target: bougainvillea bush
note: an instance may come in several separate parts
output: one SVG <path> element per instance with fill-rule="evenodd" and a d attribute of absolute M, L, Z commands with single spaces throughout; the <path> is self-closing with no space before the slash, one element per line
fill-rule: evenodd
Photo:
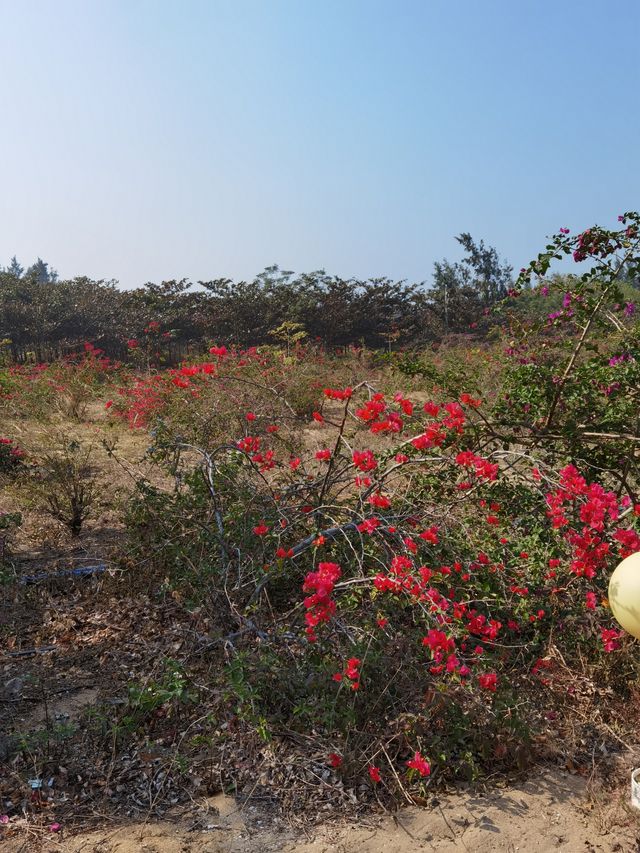
<path fill-rule="evenodd" d="M 474 777 L 485 768 L 522 763 L 546 722 L 571 704 L 577 672 L 596 674 L 600 686 L 623 698 L 639 688 L 638 645 L 615 625 L 606 599 L 608 579 L 617 561 L 640 549 L 640 499 L 638 495 L 638 329 L 633 302 L 622 300 L 618 282 L 622 271 L 638 274 L 639 215 L 626 213 L 615 231 L 593 228 L 573 238 L 562 229 L 505 300 L 500 380 L 487 400 L 474 377 L 435 369 L 425 354 L 396 361 L 394 370 L 377 379 L 338 385 L 335 371 L 327 372 L 324 387 L 313 386 L 308 408 L 288 404 L 286 381 L 273 382 L 275 355 L 229 353 L 223 345 L 211 347 L 212 358 L 150 381 L 164 388 L 143 421 L 155 422 L 153 456 L 175 478 L 172 492 L 141 481 L 127 516 L 133 548 L 180 598 L 208 608 L 212 627 L 205 653 L 220 655 L 229 713 L 268 740 L 288 736 L 312 740 L 326 755 L 326 765 L 346 780 L 364 778 L 375 790 L 414 790 L 436 778 Z M 214 427 L 187 436 L 188 395 L 202 418 L 212 375 L 221 400 Z M 539 322 L 523 322 L 517 299 L 543 299 L 561 287 L 563 305 Z M 589 267 L 584 274 L 546 278 L 551 263 L 567 255 Z M 302 354 L 291 372 L 307 370 Z"/>
<path fill-rule="evenodd" d="M 45 421 L 61 417 L 81 421 L 86 420 L 90 404 L 104 397 L 105 389 L 133 380 L 129 371 L 121 364 L 106 357 L 102 350 L 87 341 L 79 352 L 73 352 L 59 362 L 0 366 L 0 415 L 4 419 Z"/>
<path fill-rule="evenodd" d="M 640 275 L 640 217 L 629 212 L 613 231 L 594 227 L 574 237 L 563 227 L 499 306 L 489 339 L 453 340 L 429 350 L 375 353 L 356 346 L 336 354 L 301 339 L 278 346 L 239 348 L 212 339 L 207 352 L 177 367 L 164 368 L 153 350 L 165 333 L 150 320 L 144 341 L 128 341 L 136 369 L 111 362 L 92 346 L 61 364 L 1 368 L 0 405 L 12 413 L 90 419 L 92 430 L 149 434 L 151 473 L 139 478 L 126 507 L 127 541 L 123 543 L 122 568 L 128 588 L 170 596 L 194 617 L 201 656 L 214 662 L 215 683 L 190 687 L 190 695 L 207 701 L 208 742 L 249 731 L 257 750 L 294 742 L 299 755 L 328 784 L 363 788 L 375 797 L 415 797 L 439 780 L 476 778 L 485 772 L 527 764 L 552 720 L 573 720 L 576 699 L 588 681 L 609 697 L 636 708 L 640 679 L 638 645 L 615 625 L 606 599 L 609 575 L 619 559 L 640 550 L 640 496 L 638 492 L 640 330 L 629 283 Z M 15 466 L 15 436 L 7 436 L 0 464 Z M 117 441 L 104 439 L 106 451 L 117 458 Z M 578 273 L 552 266 L 565 258 Z"/>

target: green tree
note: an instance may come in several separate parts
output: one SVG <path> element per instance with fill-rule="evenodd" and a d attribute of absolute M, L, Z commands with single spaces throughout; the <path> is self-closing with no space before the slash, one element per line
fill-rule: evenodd
<path fill-rule="evenodd" d="M 458 265 L 461 269 L 471 287 L 478 292 L 483 306 L 489 306 L 504 298 L 513 282 L 512 278 L 513 268 L 508 264 L 501 261 L 495 248 L 486 246 L 482 240 L 478 243 L 474 241 L 470 234 L 465 232 L 455 238 L 465 249 L 466 255 Z"/>
<path fill-rule="evenodd" d="M 476 243 L 469 233 L 464 232 L 455 238 L 464 249 L 466 254 L 460 262 L 452 263 L 445 259 L 434 264 L 433 284 L 430 293 L 433 307 L 448 331 L 464 331 L 477 322 L 483 315 L 484 310 L 497 303 L 506 296 L 512 283 L 512 268 L 508 263 L 502 262 L 495 248 L 485 246 L 484 241 Z"/>
<path fill-rule="evenodd" d="M 24 276 L 33 280 L 40 284 L 54 283 L 58 281 L 58 272 L 49 267 L 48 263 L 43 261 L 39 256 L 37 261 L 28 268 Z"/>
<path fill-rule="evenodd" d="M 6 272 L 16 278 L 21 278 L 24 272 L 24 268 L 18 261 L 15 255 L 11 259 L 10 265 L 6 268 Z"/>

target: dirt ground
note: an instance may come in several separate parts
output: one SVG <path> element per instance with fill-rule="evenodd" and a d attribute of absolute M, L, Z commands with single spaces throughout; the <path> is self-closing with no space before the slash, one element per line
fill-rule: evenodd
<path fill-rule="evenodd" d="M 433 798 L 425 808 L 411 807 L 381 818 L 372 817 L 363 822 L 339 822 L 317 826 L 306 836 L 292 831 L 283 821 L 266 823 L 253 806 L 243 810 L 229 797 L 219 795 L 198 803 L 192 814 L 172 822 L 137 822 L 64 837 L 64 828 L 54 834 L 45 827 L 40 832 L 32 826 L 1 844 L 6 853 L 192 853 L 353 853 L 406 853 L 417 850 L 457 853 L 462 850 L 471 853 L 547 853 L 554 850 L 570 853 L 634 853 L 640 852 L 640 817 L 628 806 L 626 790 L 614 795 L 590 791 L 586 780 L 563 771 L 547 770 L 533 773 L 528 781 L 479 795 L 451 794 Z"/>

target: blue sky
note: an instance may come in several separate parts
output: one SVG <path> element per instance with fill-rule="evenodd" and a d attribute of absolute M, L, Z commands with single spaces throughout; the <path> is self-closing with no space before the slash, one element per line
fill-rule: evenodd
<path fill-rule="evenodd" d="M 251 277 L 273 262 L 297 272 L 323 268 L 336 275 L 430 280 L 434 259 L 459 257 L 453 236 L 465 230 L 491 244 L 517 268 L 530 259 L 556 228 L 615 223 L 618 212 L 640 207 L 640 62 L 640 3 L 531 0 L 200 0 L 0 0 L 0 178 L 0 265 L 15 253 L 24 264 L 42 255 L 66 277 L 116 278 L 126 287 L 169 278 Z"/>

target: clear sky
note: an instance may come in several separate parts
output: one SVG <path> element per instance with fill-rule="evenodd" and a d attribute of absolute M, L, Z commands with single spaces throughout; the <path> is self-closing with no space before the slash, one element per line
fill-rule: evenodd
<path fill-rule="evenodd" d="M 581 0 L 206 0 L 0 0 L 0 265 L 15 253 L 24 264 L 40 255 L 67 277 L 116 278 L 125 287 L 171 278 L 250 277 L 272 263 L 300 272 L 321 268 L 343 276 L 430 279 L 434 259 L 459 257 L 453 235 L 465 230 L 493 245 L 518 268 L 542 247 L 545 236 L 558 228 L 614 223 L 617 213 L 640 207 L 640 1 Z"/>

